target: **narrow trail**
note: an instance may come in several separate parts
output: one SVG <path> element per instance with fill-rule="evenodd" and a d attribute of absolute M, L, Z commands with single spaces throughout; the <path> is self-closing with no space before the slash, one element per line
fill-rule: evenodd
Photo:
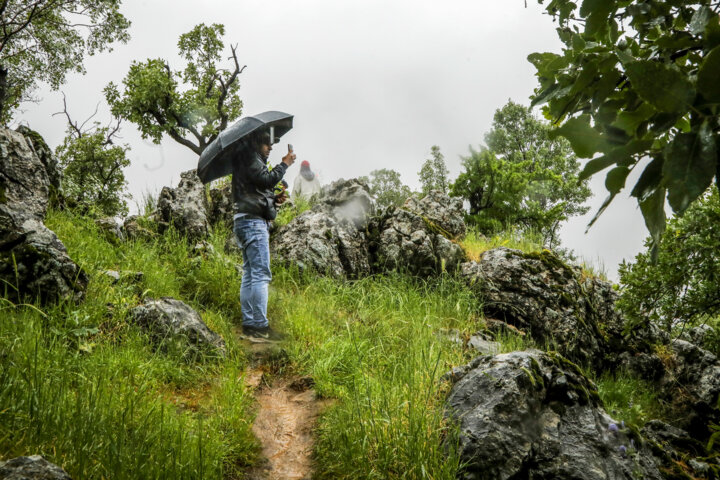
<path fill-rule="evenodd" d="M 253 362 L 245 374 L 245 383 L 247 387 L 254 390 L 259 409 L 252 429 L 262 446 L 262 455 L 265 459 L 258 465 L 246 473 L 249 480 L 303 480 L 312 478 L 313 470 L 312 454 L 314 442 L 314 430 L 318 418 L 328 401 L 318 399 L 311 379 L 304 377 L 276 377 L 270 374 L 273 367 L 273 358 L 279 351 L 276 343 L 256 343 L 246 342 Z"/>

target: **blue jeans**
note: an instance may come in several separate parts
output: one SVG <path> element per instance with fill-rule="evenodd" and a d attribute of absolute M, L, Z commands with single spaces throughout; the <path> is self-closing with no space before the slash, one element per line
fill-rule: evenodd
<path fill-rule="evenodd" d="M 243 252 L 243 274 L 240 293 L 241 308 L 243 319 L 242 326 L 261 327 L 268 327 L 267 315 L 268 287 L 272 277 L 270 267 L 269 238 L 269 226 L 267 221 L 259 218 L 239 218 L 234 221 L 234 233 Z"/>

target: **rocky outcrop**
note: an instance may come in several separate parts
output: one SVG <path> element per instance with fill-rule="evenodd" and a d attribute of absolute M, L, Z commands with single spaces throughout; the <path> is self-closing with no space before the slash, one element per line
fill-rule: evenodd
<path fill-rule="evenodd" d="M 550 251 L 529 254 L 506 248 L 498 248 L 485 252 L 479 262 L 468 262 L 461 265 L 461 276 L 481 297 L 487 317 L 501 320 L 529 333 L 536 342 L 551 346 L 567 357 L 582 364 L 595 366 L 599 370 L 615 366 L 618 361 L 617 354 L 622 351 L 643 352 L 658 338 L 643 338 L 655 335 L 649 330 L 628 340 L 623 336 L 624 318 L 614 307 L 617 295 L 609 283 L 583 274 L 579 267 L 569 267 Z"/>
<path fill-rule="evenodd" d="M 27 219 L 21 225 L 13 224 L 9 226 L 0 217 L 0 231 L 4 232 L 4 245 L 0 249 L 0 277 L 4 284 L 3 292 L 6 298 L 18 300 L 26 295 L 44 302 L 53 302 L 63 299 L 81 300 L 88 283 L 88 275 L 69 258 L 65 247 L 55 234 L 40 222 L 33 219 Z"/>
<path fill-rule="evenodd" d="M 467 465 L 458 477 L 466 479 L 501 480 L 527 478 L 565 480 L 662 479 L 655 459 L 639 435 L 621 426 L 602 409 L 595 387 L 576 366 L 559 356 L 535 351 L 525 351 L 477 358 L 468 365 L 453 372 L 455 381 L 447 401 L 447 415 L 459 424 L 461 460 Z"/>
<path fill-rule="evenodd" d="M 459 199 L 453 199 L 435 190 L 421 200 L 411 197 L 400 207 L 396 208 L 383 218 L 378 220 L 373 226 L 375 240 L 371 246 L 374 268 L 379 271 L 396 270 L 419 276 L 429 276 L 445 271 L 454 272 L 460 263 L 466 259 L 462 248 L 454 241 L 465 236 L 462 203 Z"/>
<path fill-rule="evenodd" d="M 204 186 L 194 169 L 182 173 L 180 181 L 177 188 L 164 187 L 159 196 L 155 216 L 158 223 L 158 229 L 161 234 L 171 225 L 182 235 L 186 236 L 189 241 L 196 241 L 205 238 L 208 234 L 210 226 L 208 216 L 209 207 Z"/>
<path fill-rule="evenodd" d="M 48 177 L 49 194 L 48 198 L 50 206 L 56 208 L 61 206 L 64 202 L 61 186 L 62 182 L 62 169 L 52 151 L 39 133 L 24 125 L 17 128 L 17 132 L 21 134 L 25 137 L 26 141 L 43 165 Z"/>
<path fill-rule="evenodd" d="M 148 331 L 156 343 L 166 347 L 170 342 L 188 353 L 195 352 L 209 353 L 224 356 L 226 352 L 225 342 L 218 334 L 209 329 L 197 312 L 185 303 L 168 297 L 157 299 L 148 299 L 142 304 L 131 310 L 130 315 L 133 321 Z"/>
<path fill-rule="evenodd" d="M 11 480 L 71 480 L 71 477 L 63 469 L 56 465 L 49 462 L 39 455 L 35 455 L 27 457 L 19 457 L 6 461 L 0 462 L 0 479 Z"/>
<path fill-rule="evenodd" d="M 720 413 L 717 409 L 717 403 L 720 396 L 720 362 L 715 355 L 693 344 L 683 340 L 675 339 L 670 344 L 672 355 L 665 360 L 665 375 L 660 379 L 658 394 L 671 404 L 676 412 L 674 423 L 684 429 L 697 438 L 703 438 L 707 437 L 709 422 L 720 422 Z"/>
<path fill-rule="evenodd" d="M 366 228 L 376 205 L 369 193 L 367 185 L 357 180 L 340 180 L 327 187 L 316 205 L 279 229 L 271 240 L 271 251 L 274 258 L 289 265 L 295 265 L 301 270 L 309 270 L 338 277 L 358 277 L 370 273 L 370 264 Z"/>
<path fill-rule="evenodd" d="M 42 224 L 48 207 L 51 183 L 47 168 L 23 135 L 10 130 L 0 129 L 0 283 L 7 299 L 18 300 L 27 295 L 34 299 L 50 302 L 65 298 L 81 299 L 88 282 L 87 275 L 70 259 L 64 246 L 53 232 Z"/>
<path fill-rule="evenodd" d="M 43 221 L 47 210 L 50 185 L 49 176 L 45 166 L 35 153 L 22 134 L 6 129 L 0 129 L 0 184 L 0 206 L 3 214 L 15 217 L 30 218 L 39 221 Z"/>
<path fill-rule="evenodd" d="M 209 220 L 211 224 L 221 223 L 229 227 L 231 227 L 233 223 L 233 204 L 230 183 L 219 188 L 214 188 L 210 190 L 210 203 Z"/>

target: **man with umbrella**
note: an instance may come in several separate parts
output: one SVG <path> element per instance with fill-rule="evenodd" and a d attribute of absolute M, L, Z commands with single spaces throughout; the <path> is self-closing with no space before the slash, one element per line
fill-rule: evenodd
<path fill-rule="evenodd" d="M 276 206 L 286 200 L 284 193 L 276 197 L 273 189 L 282 179 L 288 167 L 294 163 L 296 156 L 291 150 L 285 155 L 279 164 L 269 170 L 267 161 L 275 140 L 267 130 L 251 135 L 247 142 L 247 147 L 240 152 L 238 160 L 234 164 L 232 179 L 232 195 L 234 207 L 234 232 L 243 252 L 243 275 L 240 295 L 244 334 L 250 337 L 270 339 L 280 336 L 269 327 L 267 315 L 268 287 L 272 277 L 270 267 L 269 236 L 269 223 L 277 215 Z"/>
<path fill-rule="evenodd" d="M 240 295 L 244 334 L 250 337 L 270 339 L 280 337 L 269 326 L 267 315 L 268 287 L 271 279 L 269 243 L 269 224 L 277 216 L 276 206 L 287 200 L 284 191 L 275 196 L 274 190 L 296 158 L 290 146 L 288 154 L 283 157 L 281 163 L 270 169 L 267 161 L 273 144 L 292 128 L 293 116 L 284 112 L 271 111 L 243 118 L 221 133 L 207 147 L 200 156 L 197 172 L 204 184 L 232 173 L 232 195 L 234 211 L 234 232 L 243 252 L 243 275 Z"/>

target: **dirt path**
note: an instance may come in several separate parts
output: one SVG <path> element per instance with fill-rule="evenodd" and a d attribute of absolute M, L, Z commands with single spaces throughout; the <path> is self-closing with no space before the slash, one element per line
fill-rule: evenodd
<path fill-rule="evenodd" d="M 286 377 L 277 377 L 268 381 L 267 373 L 270 367 L 266 361 L 271 355 L 272 344 L 250 344 L 250 350 L 253 354 L 254 364 L 246 373 L 245 380 L 247 386 L 255 390 L 255 397 L 258 403 L 258 412 L 253 428 L 254 433 L 261 443 L 263 456 L 267 460 L 247 473 L 250 480 L 302 480 L 311 478 L 313 472 L 312 455 L 314 440 L 314 430 L 317 419 L 322 410 L 326 406 L 326 402 L 318 399 L 312 387 L 312 382 L 309 378 Z"/>

